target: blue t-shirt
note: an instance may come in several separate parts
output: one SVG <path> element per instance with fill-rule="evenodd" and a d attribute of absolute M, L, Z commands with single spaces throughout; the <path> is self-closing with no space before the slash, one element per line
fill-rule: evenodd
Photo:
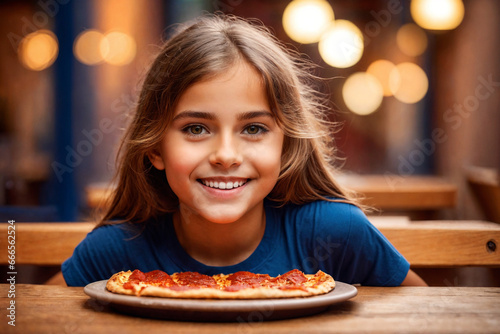
<path fill-rule="evenodd" d="M 181 246 L 176 236 L 171 215 L 166 215 L 159 219 L 142 224 L 135 224 L 126 223 L 103 226 L 89 233 L 85 239 L 77 246 L 72 256 L 62 264 L 62 271 L 68 286 L 83 286 L 94 281 L 107 279 L 116 272 L 138 269 L 144 272 L 158 269 L 170 273 L 186 271 L 194 271 L 209 275 L 222 273 L 227 274 L 239 271 L 247 271 L 277 276 L 295 268 L 311 274 L 321 270 L 333 276 L 335 280 L 347 283 L 378 286 L 399 286 L 406 276 L 410 265 L 404 258 L 370 222 L 360 209 L 350 204 L 317 201 L 303 205 L 287 205 L 281 208 L 273 207 L 270 202 L 266 202 L 266 226 L 264 236 L 257 248 L 247 259 L 236 265 L 221 267 L 207 266 L 192 258 Z"/>

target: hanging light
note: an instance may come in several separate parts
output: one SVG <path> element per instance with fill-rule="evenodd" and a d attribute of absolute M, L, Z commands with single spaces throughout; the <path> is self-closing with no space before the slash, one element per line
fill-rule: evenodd
<path fill-rule="evenodd" d="M 23 66 L 31 70 L 40 71 L 49 67 L 53 64 L 57 57 L 59 50 L 57 38 L 50 30 L 39 30 L 25 36 L 20 42 L 18 52 L 18 56 Z"/>
<path fill-rule="evenodd" d="M 100 44 L 100 51 L 104 60 L 110 64 L 119 66 L 128 64 L 135 58 L 136 52 L 136 44 L 134 39 L 130 35 L 120 32 L 111 32 L 106 34 Z"/>
<path fill-rule="evenodd" d="M 102 42 L 105 38 L 104 34 L 96 30 L 90 29 L 84 31 L 77 36 L 74 43 L 73 50 L 75 57 L 82 63 L 88 65 L 96 65 L 101 63 L 105 60 L 100 50 L 100 46 Z"/>
<path fill-rule="evenodd" d="M 464 15 L 464 5 L 462 0 L 412 0 L 410 8 L 412 17 L 418 25 L 425 29 L 434 30 L 450 30 L 455 28 L 462 22 Z"/>
<path fill-rule="evenodd" d="M 390 78 L 390 88 L 395 98 L 402 102 L 410 104 L 418 102 L 426 95 L 428 88 L 428 78 L 422 68 L 413 63 L 406 62 L 396 65 L 396 66 L 391 73 Z"/>
<path fill-rule="evenodd" d="M 396 66 L 391 61 L 383 59 L 379 59 L 370 64 L 366 72 L 374 76 L 378 80 L 382 87 L 384 96 L 392 96 L 392 92 L 390 89 L 390 75 Z"/>
<path fill-rule="evenodd" d="M 319 48 L 319 52 L 324 61 L 331 66 L 339 68 L 347 68 L 352 66 L 358 62 L 363 54 L 364 48 L 363 35 L 357 26 L 351 22 L 346 20 L 335 20 L 322 36 L 318 46 Z"/>
<path fill-rule="evenodd" d="M 288 36 L 295 41 L 304 44 L 313 43 L 318 42 L 322 34 L 334 19 L 334 12 L 327 0 L 294 0 L 289 3 L 284 12 L 282 21 L 284 29 Z"/>
<path fill-rule="evenodd" d="M 342 89 L 342 93 L 345 104 L 351 111 L 359 115 L 367 115 L 373 113 L 381 105 L 383 97 L 383 91 L 382 87 L 376 78 L 371 74 L 364 72 L 357 72 L 348 77 Z"/>
<path fill-rule="evenodd" d="M 105 62 L 114 65 L 125 65 L 130 63 L 135 58 L 136 52 L 136 44 L 134 39 L 127 34 L 115 31 L 107 34 L 104 34 L 96 30 L 91 29 L 83 32 L 76 37 L 74 47 L 73 46 L 75 57 L 81 62 L 88 65 L 96 65 Z"/>
<path fill-rule="evenodd" d="M 400 27 L 397 32 L 396 39 L 397 44 L 400 50 L 405 54 L 413 57 L 421 55 L 426 49 L 428 44 L 427 36 L 424 30 L 417 25 L 412 23 L 408 23 Z"/>

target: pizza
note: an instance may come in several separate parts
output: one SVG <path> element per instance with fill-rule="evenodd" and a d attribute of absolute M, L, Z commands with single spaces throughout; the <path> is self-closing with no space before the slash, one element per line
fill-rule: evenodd
<path fill-rule="evenodd" d="M 276 277 L 265 274 L 259 274 L 243 271 L 230 274 L 205 275 L 195 272 L 184 272 L 174 273 L 170 275 L 160 270 L 156 270 L 144 273 L 139 270 L 130 271 L 122 271 L 115 274 L 106 282 L 106 289 L 114 293 L 128 295 L 176 298 L 223 299 L 260 299 L 277 298 L 308 297 L 328 293 L 336 287 L 333 277 L 319 270 L 316 274 L 305 274 L 297 269 L 295 269 Z"/>

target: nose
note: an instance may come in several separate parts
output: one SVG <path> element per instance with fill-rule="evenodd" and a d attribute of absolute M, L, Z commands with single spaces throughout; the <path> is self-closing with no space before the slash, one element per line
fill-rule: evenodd
<path fill-rule="evenodd" d="M 220 166 L 226 168 L 228 168 L 241 165 L 242 161 L 241 148 L 237 138 L 234 138 L 232 134 L 221 134 L 214 142 L 213 150 L 211 154 L 209 159 L 211 164 L 215 166 Z"/>

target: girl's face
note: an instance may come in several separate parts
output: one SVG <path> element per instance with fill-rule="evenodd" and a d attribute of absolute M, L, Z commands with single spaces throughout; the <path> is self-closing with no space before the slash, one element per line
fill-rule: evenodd
<path fill-rule="evenodd" d="M 175 110 L 172 123 L 167 129 L 159 150 L 149 156 L 156 169 L 164 170 L 170 186 L 179 199 L 181 212 L 184 220 L 194 217 L 216 223 L 230 223 L 253 214 L 263 214 L 263 200 L 271 191 L 278 180 L 284 135 L 273 117 L 259 73 L 248 63 L 240 60 L 230 70 L 214 77 L 194 84 L 183 93 Z"/>

